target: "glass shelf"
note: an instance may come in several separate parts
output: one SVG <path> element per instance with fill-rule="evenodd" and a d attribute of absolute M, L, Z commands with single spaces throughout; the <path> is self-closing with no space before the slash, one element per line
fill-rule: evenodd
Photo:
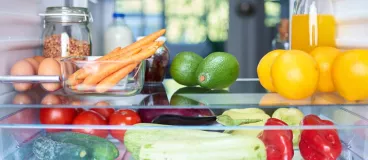
<path fill-rule="evenodd" d="M 285 99 L 274 93 L 267 93 L 256 79 L 240 79 L 229 88 L 222 90 L 207 90 L 197 87 L 187 87 L 177 84 L 174 80 L 168 79 L 161 84 L 154 86 L 145 86 L 140 94 L 130 97 L 108 96 L 74 95 L 68 95 L 61 91 L 50 93 L 44 91 L 39 87 L 23 93 L 13 92 L 7 93 L 0 96 L 0 155 L 4 155 L 10 159 L 15 155 L 19 156 L 20 152 L 27 149 L 27 145 L 37 136 L 46 134 L 46 129 L 62 129 L 66 130 L 81 129 L 85 128 L 97 130 L 178 130 L 186 129 L 193 130 L 202 130 L 214 132 L 233 131 L 241 131 L 280 130 L 317 130 L 336 129 L 343 144 L 343 152 L 339 159 L 356 159 L 361 160 L 368 159 L 368 112 L 367 101 L 357 102 L 347 102 L 336 94 L 317 94 L 310 98 L 303 100 L 294 101 Z M 167 113 L 167 110 L 176 110 L 170 113 L 179 113 L 190 110 L 194 117 L 221 115 L 225 111 L 230 109 L 251 108 L 258 108 L 264 110 L 266 114 L 271 116 L 274 111 L 279 108 L 297 108 L 305 115 L 314 114 L 323 119 L 331 120 L 336 125 L 298 126 L 300 125 L 288 126 L 224 126 L 216 122 L 203 124 L 190 125 L 150 126 L 127 126 L 105 125 L 46 125 L 40 123 L 39 109 L 44 107 L 53 108 L 96 108 L 95 104 L 102 101 L 108 102 L 111 108 L 120 109 L 130 108 L 138 112 L 145 111 L 151 114 L 157 115 Z M 107 139 L 113 142 L 120 150 L 120 159 L 131 160 L 130 156 L 121 142 L 109 135 Z M 294 148 L 296 153 L 294 159 L 299 160 L 298 148 Z M 28 155 L 26 159 L 31 159 L 32 155 Z M 143 122 L 149 123 L 152 121 L 145 121 Z M 0 158 L 8 159 L 0 156 Z"/>

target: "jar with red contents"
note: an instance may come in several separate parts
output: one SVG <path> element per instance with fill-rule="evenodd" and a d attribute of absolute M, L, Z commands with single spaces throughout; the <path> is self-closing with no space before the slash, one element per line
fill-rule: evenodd
<path fill-rule="evenodd" d="M 169 51 L 166 45 L 164 43 L 164 45 L 156 50 L 155 54 L 150 57 L 151 58 L 146 59 L 146 63 L 145 80 L 145 84 L 152 85 L 154 85 L 161 84 L 161 83 L 164 79 L 167 71 L 167 67 L 169 62 Z M 156 40 L 159 41 L 166 41 L 166 37 L 160 37 Z M 144 37 L 139 37 L 137 40 L 138 40 Z"/>

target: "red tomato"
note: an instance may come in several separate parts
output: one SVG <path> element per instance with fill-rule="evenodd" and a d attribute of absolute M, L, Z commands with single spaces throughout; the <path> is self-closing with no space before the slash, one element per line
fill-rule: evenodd
<path fill-rule="evenodd" d="M 73 122 L 74 125 L 107 125 L 106 119 L 101 115 L 97 113 L 94 111 L 84 111 L 75 118 Z M 71 131 L 77 132 L 89 134 L 105 138 L 108 136 L 108 130 L 99 130 L 87 128 L 83 129 L 74 129 Z"/>
<path fill-rule="evenodd" d="M 93 108 L 89 109 L 92 110 L 102 115 L 103 116 L 107 119 L 108 119 L 110 115 L 114 113 L 116 111 L 112 108 Z"/>
<path fill-rule="evenodd" d="M 73 120 L 77 114 L 75 109 L 71 108 L 41 108 L 40 111 L 40 120 L 41 124 L 72 124 Z M 52 132 L 58 131 L 62 131 L 63 130 L 53 129 L 47 129 L 47 131 Z"/>
<path fill-rule="evenodd" d="M 113 113 L 109 118 L 109 125 L 133 125 L 141 122 L 141 120 L 139 116 L 135 111 L 127 109 L 121 109 Z M 122 142 L 124 139 L 125 130 L 111 130 L 111 135 Z"/>
<path fill-rule="evenodd" d="M 85 109 L 81 108 L 76 108 L 77 113 L 78 115 L 83 112 L 86 111 Z"/>

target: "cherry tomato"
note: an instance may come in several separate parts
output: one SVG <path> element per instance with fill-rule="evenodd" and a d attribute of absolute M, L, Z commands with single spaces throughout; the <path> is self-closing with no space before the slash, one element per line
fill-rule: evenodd
<path fill-rule="evenodd" d="M 108 119 L 110 115 L 114 113 L 116 111 L 112 108 L 93 108 L 89 109 L 92 110 L 102 115 L 103 116 L 107 119 Z"/>
<path fill-rule="evenodd" d="M 75 118 L 73 122 L 74 125 L 107 125 L 106 119 L 101 115 L 94 111 L 84 111 Z M 88 128 L 83 128 L 85 129 L 73 129 L 72 131 L 76 132 L 89 134 L 105 138 L 108 136 L 108 130 L 100 130 Z"/>
<path fill-rule="evenodd" d="M 41 108 L 40 111 L 40 120 L 41 124 L 72 124 L 73 120 L 77 114 L 75 109 L 73 108 Z M 52 132 L 61 131 L 63 130 L 55 129 L 47 129 L 48 132 Z"/>
<path fill-rule="evenodd" d="M 141 122 L 141 120 L 139 116 L 135 111 L 127 109 L 121 109 L 113 113 L 109 118 L 109 125 L 133 125 Z M 125 130 L 111 130 L 111 135 L 115 138 L 123 142 L 124 138 Z"/>

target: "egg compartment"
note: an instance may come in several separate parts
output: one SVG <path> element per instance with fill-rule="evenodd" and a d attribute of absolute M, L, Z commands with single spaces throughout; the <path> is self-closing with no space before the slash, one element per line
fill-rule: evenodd
<path fill-rule="evenodd" d="M 75 57 L 70 57 L 61 59 L 61 73 L 62 71 L 61 79 L 64 91 L 69 94 L 90 94 L 111 95 L 128 96 L 132 96 L 140 92 L 144 85 L 145 61 L 135 64 L 128 64 L 123 61 L 95 61 L 100 57 L 96 56 L 77 56 Z"/>

